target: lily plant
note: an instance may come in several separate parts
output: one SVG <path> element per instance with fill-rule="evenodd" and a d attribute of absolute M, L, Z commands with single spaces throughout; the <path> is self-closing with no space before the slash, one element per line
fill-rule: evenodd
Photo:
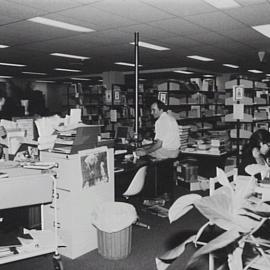
<path fill-rule="evenodd" d="M 211 195 L 203 197 L 197 194 L 190 194 L 182 196 L 176 200 L 169 210 L 168 218 L 169 217 L 170 224 L 183 216 L 194 207 L 199 210 L 200 213 L 207 218 L 208 222 L 201 227 L 198 232 L 190 237 L 183 243 L 162 255 L 156 259 L 157 269 L 164 270 L 170 265 L 165 262 L 176 260 L 184 251 L 187 243 L 194 243 L 197 249 L 191 258 L 187 267 L 196 262 L 200 256 L 208 254 L 211 256 L 218 250 L 222 248 L 227 248 L 226 260 L 220 265 L 218 269 L 222 269 L 239 270 L 245 270 L 252 266 L 256 269 L 265 270 L 270 270 L 270 258 L 267 249 L 270 250 L 270 242 L 264 239 L 256 234 L 261 227 L 265 225 L 270 216 L 270 205 L 264 202 L 270 200 L 269 196 L 264 197 L 264 200 L 255 196 L 258 184 L 256 179 L 252 176 L 259 172 L 263 169 L 255 167 L 251 169 L 253 175 L 244 177 L 238 176 L 235 181 L 230 182 L 225 172 L 217 167 L 217 178 L 211 179 L 218 182 L 220 187 L 212 191 Z M 200 238 L 207 227 L 213 225 L 222 229 L 222 233 L 208 242 L 202 242 Z M 247 260 L 243 252 L 248 244 L 253 249 L 252 257 Z"/>

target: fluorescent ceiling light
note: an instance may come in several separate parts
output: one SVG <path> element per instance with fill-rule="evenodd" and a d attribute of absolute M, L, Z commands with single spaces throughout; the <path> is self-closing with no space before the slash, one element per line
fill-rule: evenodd
<path fill-rule="evenodd" d="M 14 78 L 11 76 L 5 76 L 1 75 L 0 77 L 1 79 L 5 79 Z"/>
<path fill-rule="evenodd" d="M 98 82 L 103 82 L 103 79 L 99 79 Z"/>
<path fill-rule="evenodd" d="M 138 44 L 141 47 L 143 47 L 155 50 L 162 51 L 166 50 L 170 50 L 169 48 L 156 45 L 150 43 L 144 42 L 139 41 Z M 136 43 L 132 42 L 129 44 L 136 45 L 134 44 Z"/>
<path fill-rule="evenodd" d="M 269 82 L 270 81 L 269 77 L 268 79 L 266 78 L 267 79 L 262 79 L 262 82 Z"/>
<path fill-rule="evenodd" d="M 264 73 L 262 71 L 258 70 L 247 70 L 252 73 L 258 73 L 256 74 L 260 73 Z"/>
<path fill-rule="evenodd" d="M 236 1 L 232 0 L 204 0 L 204 1 L 217 8 L 222 9 L 233 8 L 240 7 L 240 6 Z"/>
<path fill-rule="evenodd" d="M 25 67 L 26 65 L 21 64 L 7 63 L 0 62 L 0 65 L 7 66 L 21 67 Z"/>
<path fill-rule="evenodd" d="M 68 54 L 58 53 L 52 53 L 49 55 L 56 56 L 70 58 L 78 59 L 83 60 L 90 59 L 90 57 L 81 56 Z"/>
<path fill-rule="evenodd" d="M 54 70 L 61 71 L 75 72 L 81 72 L 81 70 L 70 69 L 58 68 L 54 68 Z"/>
<path fill-rule="evenodd" d="M 83 81 L 88 81 L 92 79 L 87 78 L 76 78 L 74 77 L 70 79 L 74 80 Z"/>
<path fill-rule="evenodd" d="M 115 62 L 114 64 L 127 66 L 134 67 L 135 67 L 135 64 L 124 62 Z M 142 65 L 139 65 L 139 67 L 142 67 Z"/>
<path fill-rule="evenodd" d="M 223 64 L 223 66 L 224 66 L 237 69 L 238 67 L 239 69 L 239 66 L 230 64 Z"/>
<path fill-rule="evenodd" d="M 27 20 L 29 21 L 46 25 L 50 26 L 64 29 L 79 32 L 90 32 L 95 31 L 95 30 L 88 28 L 63 22 L 50 19 L 49 19 L 42 17 L 34 17 Z"/>
<path fill-rule="evenodd" d="M 25 74 L 39 75 L 47 75 L 47 73 L 33 72 L 23 71 L 25 72 L 21 72 Z"/>
<path fill-rule="evenodd" d="M 192 55 L 190 56 L 186 56 L 189 58 L 201 61 L 214 61 L 214 59 L 209 58 L 196 55 Z"/>
<path fill-rule="evenodd" d="M 1 45 L 0 43 L 0 48 L 6 48 L 10 46 L 7 45 Z"/>
<path fill-rule="evenodd" d="M 206 74 L 202 76 L 206 78 L 210 78 L 214 77 L 214 75 Z"/>
<path fill-rule="evenodd" d="M 269 38 L 270 38 L 270 24 L 268 24 L 264 25 L 252 26 L 253 29 L 264 35 Z"/>
<path fill-rule="evenodd" d="M 43 83 L 55 83 L 55 81 L 47 80 L 37 80 L 34 82 Z"/>
<path fill-rule="evenodd" d="M 194 72 L 181 70 L 177 70 L 173 72 L 177 73 L 188 74 L 194 74 Z"/>
<path fill-rule="evenodd" d="M 270 76 L 270 74 L 266 74 L 266 76 Z"/>

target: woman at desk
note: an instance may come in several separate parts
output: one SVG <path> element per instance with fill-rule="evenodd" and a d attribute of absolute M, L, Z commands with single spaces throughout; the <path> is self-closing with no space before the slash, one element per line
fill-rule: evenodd
<path fill-rule="evenodd" d="M 270 134 L 267 130 L 263 129 L 259 129 L 253 133 L 250 138 L 248 144 L 247 144 L 243 147 L 242 156 L 241 162 L 238 169 L 238 173 L 241 175 L 247 175 L 246 171 L 245 170 L 246 166 L 250 165 L 251 164 L 259 164 L 268 166 L 267 158 L 269 153 L 270 147 Z"/>

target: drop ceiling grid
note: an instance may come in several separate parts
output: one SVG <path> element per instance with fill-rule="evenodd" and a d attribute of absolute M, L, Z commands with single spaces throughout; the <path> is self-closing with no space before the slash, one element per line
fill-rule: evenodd
<path fill-rule="evenodd" d="M 160 0 L 142 0 L 144 3 L 149 4 L 158 8 L 162 10 L 170 13 L 176 16 L 186 16 L 204 13 L 207 13 L 215 11 L 217 9 L 202 0 L 170 0 L 170 2 L 168 5 L 168 1 Z"/>
<path fill-rule="evenodd" d="M 19 0 L 8 0 L 8 2 L 10 2 L 18 4 L 18 6 L 23 6 L 27 8 L 33 8 L 41 11 L 42 12 L 54 12 L 62 10 L 76 7 L 81 6 L 84 4 L 74 0 L 47 0 L 29 0 L 25 1 Z"/>
<path fill-rule="evenodd" d="M 84 7 L 80 7 L 67 10 L 58 12 L 57 15 L 60 16 L 71 18 L 75 19 L 81 22 L 87 22 L 93 24 L 94 30 L 103 30 L 116 28 L 122 26 L 137 24 L 138 22 L 131 19 L 109 13 L 105 11 L 100 10 L 91 6 L 85 6 L 87 7 L 82 6 Z M 53 19 L 55 15 L 56 14 L 51 14 L 49 17 Z"/>

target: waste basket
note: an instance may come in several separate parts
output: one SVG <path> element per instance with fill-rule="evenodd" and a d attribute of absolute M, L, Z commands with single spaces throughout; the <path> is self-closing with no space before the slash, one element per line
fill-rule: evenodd
<path fill-rule="evenodd" d="M 108 259 L 114 259 L 112 260 L 122 259 L 126 258 L 131 252 L 132 232 L 132 223 L 136 222 L 137 216 L 136 211 L 134 207 L 130 204 L 121 202 L 107 202 L 97 207 L 93 213 L 93 217 L 92 224 L 97 228 L 98 248 L 98 253 L 104 257 Z"/>

